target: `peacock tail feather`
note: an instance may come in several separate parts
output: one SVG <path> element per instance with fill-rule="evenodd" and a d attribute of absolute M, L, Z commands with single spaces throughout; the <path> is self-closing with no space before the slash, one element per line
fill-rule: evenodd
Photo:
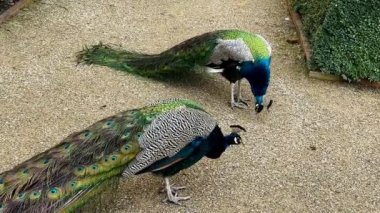
<path fill-rule="evenodd" d="M 10 170 L 0 174 L 0 212 L 70 212 L 74 211 L 100 192 L 112 182 L 119 178 L 122 172 L 141 150 L 138 140 L 149 124 L 161 114 L 177 108 L 187 107 L 202 110 L 201 106 L 195 102 L 188 100 L 175 99 L 164 101 L 160 101 L 142 108 L 125 111 L 97 122 L 82 131 L 71 134 L 57 145 L 33 157 Z"/>
<path fill-rule="evenodd" d="M 193 70 L 196 65 L 201 64 L 205 64 L 215 45 L 214 42 L 216 35 L 209 33 L 183 42 L 159 54 L 146 54 L 134 52 L 102 44 L 103 43 L 86 48 L 78 54 L 77 59 L 78 63 L 95 64 L 110 67 L 119 70 L 142 76 L 164 80 L 168 78 L 177 78 L 184 75 Z"/>
<path fill-rule="evenodd" d="M 93 64 L 107 66 L 115 69 L 132 73 L 147 77 L 157 78 L 163 80 L 170 78 L 179 78 L 195 70 L 195 66 L 204 66 L 208 64 L 210 57 L 213 53 L 214 49 L 218 44 L 218 39 L 243 39 L 250 49 L 252 54 L 255 59 L 268 58 L 271 54 L 265 39 L 258 35 L 238 30 L 220 30 L 203 34 L 189 39 L 159 54 L 147 54 L 134 52 L 102 44 L 96 45 L 86 48 L 78 54 L 77 59 L 78 63 Z"/>

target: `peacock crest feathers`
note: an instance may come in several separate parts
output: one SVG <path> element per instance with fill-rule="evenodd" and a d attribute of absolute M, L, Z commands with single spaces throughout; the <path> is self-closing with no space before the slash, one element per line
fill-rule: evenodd
<path fill-rule="evenodd" d="M 138 140 L 152 121 L 163 113 L 178 108 L 185 107 L 201 109 L 200 105 L 195 102 L 188 100 L 175 99 L 168 101 L 162 101 L 142 108 L 125 111 L 104 119 L 95 123 L 84 130 L 70 135 L 54 147 L 32 158 L 10 170 L 0 174 L 0 212 L 32 212 L 36 211 L 51 212 L 59 210 L 64 211 L 69 211 L 81 205 L 101 188 L 110 178 L 119 176 L 125 168 L 136 156 L 141 150 Z"/>

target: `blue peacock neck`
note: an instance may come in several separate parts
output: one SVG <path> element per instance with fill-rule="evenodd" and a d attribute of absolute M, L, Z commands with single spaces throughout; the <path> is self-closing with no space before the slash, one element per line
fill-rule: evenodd
<path fill-rule="evenodd" d="M 210 151 L 205 155 L 209 158 L 215 159 L 220 157 L 221 155 L 227 148 L 229 146 L 232 144 L 235 144 L 234 139 L 237 136 L 233 133 L 225 136 L 224 137 L 219 127 L 217 125 L 216 127 L 213 131 L 208 137 L 207 139 L 209 143 Z"/>
<path fill-rule="evenodd" d="M 243 77 L 247 79 L 251 87 L 252 92 L 256 98 L 256 103 L 261 104 L 262 104 L 264 96 L 266 93 L 270 80 L 270 69 L 271 57 L 267 58 L 260 58 L 254 61 L 255 62 L 250 61 L 244 62 L 242 63 L 240 71 L 242 76 Z"/>
<path fill-rule="evenodd" d="M 245 78 L 249 81 L 253 81 L 255 78 L 264 81 L 269 81 L 270 77 L 270 69 L 271 57 L 267 58 L 260 58 L 254 61 L 248 61 L 242 62 L 240 70 L 241 76 Z"/>

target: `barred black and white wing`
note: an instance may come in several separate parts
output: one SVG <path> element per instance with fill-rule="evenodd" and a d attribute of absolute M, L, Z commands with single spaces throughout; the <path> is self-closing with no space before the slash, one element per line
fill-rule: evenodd
<path fill-rule="evenodd" d="M 161 115 L 153 121 L 140 138 L 139 143 L 142 150 L 123 172 L 123 176 L 127 177 L 136 173 L 157 161 L 166 157 L 171 157 L 191 142 L 195 137 L 204 137 L 209 135 L 218 123 L 207 113 L 196 109 L 183 107 L 168 112 Z"/>

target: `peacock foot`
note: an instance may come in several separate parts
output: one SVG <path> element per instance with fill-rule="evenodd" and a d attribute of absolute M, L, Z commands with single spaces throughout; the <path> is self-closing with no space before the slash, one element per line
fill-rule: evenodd
<path fill-rule="evenodd" d="M 177 205 L 181 205 L 180 201 L 187 200 L 191 199 L 190 198 L 190 196 L 186 196 L 182 197 L 178 196 L 178 194 L 177 193 L 173 194 L 172 193 L 168 193 L 167 195 L 168 197 L 162 201 L 165 202 L 169 202 Z"/>
<path fill-rule="evenodd" d="M 238 102 L 242 102 L 247 103 L 245 102 L 250 102 L 252 99 L 241 97 L 238 96 L 240 95 L 234 95 L 234 99 L 238 101 Z"/>
<path fill-rule="evenodd" d="M 233 110 L 235 107 L 238 108 L 242 109 L 246 109 L 248 108 L 248 104 L 245 102 L 241 100 L 238 102 L 231 102 L 231 106 Z"/>
<path fill-rule="evenodd" d="M 171 186 L 172 193 L 174 193 L 174 194 L 178 193 L 178 191 L 186 189 L 186 188 L 187 187 L 183 186 L 178 187 L 180 186 L 175 186 L 171 185 L 170 188 Z M 167 192 L 166 187 L 167 186 L 165 186 L 161 188 L 159 192 L 162 193 L 163 193 Z"/>
<path fill-rule="evenodd" d="M 185 189 L 187 187 L 175 187 L 170 185 L 169 180 L 168 178 L 165 178 L 165 181 L 166 185 L 164 191 L 168 192 L 167 193 L 167 198 L 162 201 L 165 202 L 169 202 L 174 204 L 181 205 L 179 201 L 188 200 L 190 199 L 190 196 L 186 196 L 182 197 L 178 196 L 178 191 L 181 190 Z"/>

